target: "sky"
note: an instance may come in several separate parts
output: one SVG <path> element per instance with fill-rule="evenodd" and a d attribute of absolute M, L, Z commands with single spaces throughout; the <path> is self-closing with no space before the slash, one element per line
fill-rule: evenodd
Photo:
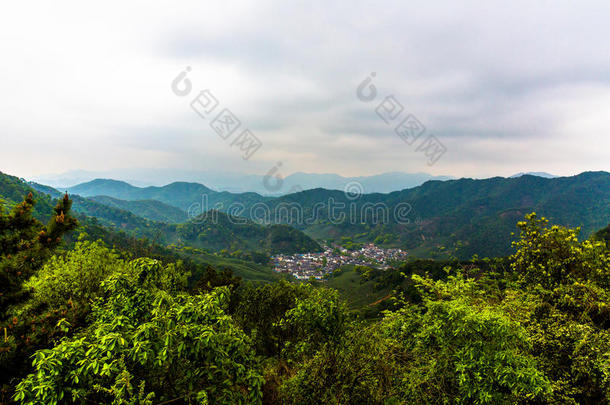
<path fill-rule="evenodd" d="M 0 20 L 0 171 L 26 178 L 74 170 L 103 171 L 153 168 L 158 169 L 225 171 L 263 175 L 280 162 L 282 172 L 336 173 L 347 177 L 397 171 L 471 177 L 507 176 L 518 172 L 541 171 L 570 176 L 587 170 L 610 170 L 610 4 L 606 1 L 461 1 L 334 1 L 224 1 L 220 2 L 129 1 L 79 2 L 10 2 L 3 5 Z M 418 123 L 409 138 L 402 138 L 394 131 L 405 118 Z M 213 110 L 196 113 L 192 105 L 205 89 Z M 226 109 L 241 123 L 232 134 L 221 128 Z M 185 80 L 177 77 L 188 69 Z"/>

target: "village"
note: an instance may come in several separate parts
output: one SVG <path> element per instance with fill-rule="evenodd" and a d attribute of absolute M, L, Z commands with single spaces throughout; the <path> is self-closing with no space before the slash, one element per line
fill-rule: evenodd
<path fill-rule="evenodd" d="M 288 255 L 282 254 L 272 256 L 272 261 L 276 272 L 288 274 L 302 280 L 311 278 L 322 279 L 327 275 L 339 268 L 346 265 L 356 265 L 369 266 L 384 269 L 390 268 L 390 263 L 406 259 L 407 252 L 400 249 L 385 249 L 370 243 L 356 250 L 351 251 L 341 246 L 323 246 L 323 252 L 317 253 L 308 253 Z"/>

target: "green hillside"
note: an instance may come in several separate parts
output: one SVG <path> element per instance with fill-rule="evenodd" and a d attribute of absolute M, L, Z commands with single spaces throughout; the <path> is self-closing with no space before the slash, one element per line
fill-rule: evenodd
<path fill-rule="evenodd" d="M 422 256 L 430 256 L 442 246 L 449 248 L 460 257 L 465 258 L 478 254 L 486 257 L 510 254 L 511 233 L 515 230 L 514 224 L 527 213 L 534 211 L 550 219 L 553 223 L 573 227 L 580 226 L 585 237 L 610 222 L 610 174 L 606 172 L 587 172 L 577 176 L 549 179 L 528 175 L 517 178 L 496 178 L 481 180 L 465 179 L 446 181 L 430 181 L 418 187 L 388 194 L 368 194 L 351 201 L 342 191 L 312 190 L 286 196 L 273 201 L 270 211 L 274 212 L 283 204 L 298 204 L 302 206 L 305 218 L 316 217 L 314 224 L 305 223 L 298 227 L 311 236 L 320 239 L 337 239 L 343 236 L 350 236 L 359 241 L 372 241 L 383 246 L 400 246 Z M 345 209 L 337 209 L 335 215 L 342 212 L 348 219 L 340 222 L 329 220 L 327 211 L 322 210 L 323 215 L 314 216 L 312 208 L 316 201 L 328 202 L 332 199 L 335 205 L 344 204 Z M 408 204 L 409 209 L 405 223 L 399 224 L 394 214 L 399 204 Z M 388 215 L 387 223 L 380 217 L 375 218 L 373 208 L 376 204 L 385 208 Z M 350 207 L 356 215 L 350 220 Z M 294 217 L 285 222 L 295 221 Z"/>
<path fill-rule="evenodd" d="M 67 248 L 71 249 L 79 240 L 102 241 L 107 245 L 123 252 L 131 258 L 144 257 L 154 258 L 165 261 L 173 261 L 182 260 L 193 265 L 186 266 L 192 272 L 192 283 L 196 282 L 201 276 L 207 265 L 219 270 L 230 269 L 232 274 L 245 280 L 255 282 L 268 282 L 280 279 L 280 275 L 272 270 L 271 266 L 267 264 L 261 264 L 248 260 L 243 260 L 233 257 L 227 257 L 214 253 L 186 247 L 181 248 L 164 246 L 148 238 L 140 239 L 128 233 L 104 226 L 95 217 L 78 216 L 80 226 L 71 234 L 66 237 Z"/>
<path fill-rule="evenodd" d="M 166 224 L 142 219 L 132 213 L 75 195 L 75 206 L 79 206 L 80 227 L 74 230 L 67 197 L 51 214 L 52 200 L 15 177 L 2 175 L 0 189 L 5 205 L 13 205 L 28 193 L 41 202 L 37 215 L 53 217 L 46 227 L 29 219 L 30 198 L 10 215 L 1 215 L 0 275 L 4 276 L 0 316 L 5 339 L 0 339 L 0 378 L 2 402 L 33 403 L 59 403 L 76 392 L 89 403 L 113 403 L 127 398 L 133 403 L 174 403 L 176 398 L 206 403 L 310 403 L 308 399 L 328 398 L 329 403 L 400 403 L 458 403 L 467 397 L 469 403 L 606 403 L 610 316 L 607 306 L 609 294 L 610 255 L 607 249 L 608 226 L 594 233 L 594 240 L 579 241 L 578 230 L 554 226 L 533 213 L 518 223 L 519 237 L 510 257 L 472 260 L 412 260 L 386 270 L 354 265 L 339 269 L 319 283 L 287 283 L 267 265 L 204 250 L 228 245 L 230 249 L 315 249 L 314 242 L 297 229 L 284 225 L 263 226 L 216 211 L 184 224 Z M 598 180 L 581 179 L 559 190 L 568 208 L 570 193 L 586 192 L 591 206 L 606 190 L 594 190 Z M 130 227 L 146 229 L 147 225 L 179 241 L 168 246 L 138 237 Z M 351 224 L 319 221 L 317 232 L 349 232 Z M 458 210 L 441 204 L 440 212 L 468 211 L 474 205 L 465 198 Z M 501 210 L 497 197 L 486 190 L 488 206 Z M 421 189 L 423 200 L 435 194 Z M 180 381 L 176 393 L 170 381 Z M 196 385 L 199 390 L 196 397 L 189 388 Z M 478 199 L 480 214 L 486 208 Z M 361 233 L 348 239 L 366 238 Z M 92 212 L 101 219 L 82 214 Z M 60 246 L 62 233 L 67 243 Z"/>
<path fill-rule="evenodd" d="M 35 195 L 36 204 L 34 207 L 34 216 L 43 222 L 45 222 L 50 218 L 54 204 L 53 202 L 53 198 L 45 194 L 37 193 L 23 180 L 17 177 L 0 172 L 0 202 L 8 210 L 22 201 L 27 194 L 31 192 Z"/>
<path fill-rule="evenodd" d="M 163 245 L 189 246 L 214 251 L 226 250 L 230 252 L 258 252 L 267 254 L 304 252 L 320 250 L 320 246 L 313 240 L 298 230 L 286 225 L 263 226 L 242 218 L 235 220 L 223 213 L 216 211 L 211 211 L 195 220 L 179 224 L 169 224 L 143 218 L 130 211 L 77 195 L 71 195 L 74 212 L 87 217 L 95 217 L 101 225 L 124 232 L 129 235 L 138 238 L 146 238 Z M 5 199 L 13 204 L 21 199 L 31 191 L 42 203 L 38 209 L 42 219 L 47 218 L 51 213 L 52 201 L 48 195 L 36 191 L 28 184 L 16 177 L 1 175 L 3 180 L 0 186 L 0 198 L 6 194 Z M 142 201 L 122 201 L 113 199 L 110 204 L 127 206 L 133 209 Z M 56 195 L 61 194 L 45 186 L 35 185 L 39 190 Z M 161 207 L 162 203 L 152 202 L 150 206 Z M 99 201 L 108 201 L 105 197 Z"/>
<path fill-rule="evenodd" d="M 106 196 L 94 196 L 87 199 L 98 202 L 107 206 L 119 208 L 123 210 L 129 211 L 143 218 L 159 222 L 172 223 L 177 223 L 186 222 L 188 218 L 186 212 L 175 207 L 155 200 L 123 200 Z"/>
<path fill-rule="evenodd" d="M 248 207 L 258 202 L 266 201 L 270 199 L 255 193 L 245 193 L 235 194 L 228 192 L 217 192 L 197 183 L 181 182 L 176 182 L 160 187 L 135 187 L 125 182 L 107 179 L 98 179 L 71 187 L 67 191 L 71 194 L 77 194 L 84 197 L 101 196 L 107 196 L 125 200 L 156 200 L 173 206 L 185 211 L 190 210 L 199 214 L 211 209 L 225 210 L 232 204 L 237 202 Z"/>
<path fill-rule="evenodd" d="M 373 242 L 384 247 L 401 247 L 409 250 L 412 254 L 424 257 L 442 256 L 449 251 L 461 258 L 467 258 L 473 255 L 492 256 L 509 254 L 515 223 L 527 213 L 534 211 L 548 218 L 556 224 L 581 228 L 584 237 L 610 222 L 610 174 L 606 172 L 586 172 L 576 176 L 552 178 L 525 175 L 515 178 L 465 179 L 442 181 L 429 181 L 418 187 L 387 194 L 367 194 L 352 198 L 337 190 L 313 189 L 276 198 L 263 197 L 254 193 L 233 194 L 227 192 L 219 193 L 197 183 L 175 183 L 162 187 L 137 188 L 126 183 L 107 180 L 95 180 L 70 189 L 85 194 L 97 195 L 106 193 L 114 198 L 137 199 L 154 199 L 184 209 L 200 210 L 206 200 L 209 207 L 217 203 L 220 211 L 231 209 L 231 204 L 239 204 L 233 213 L 268 223 L 292 225 L 318 240 L 339 239 L 346 236 L 360 242 Z"/>
<path fill-rule="evenodd" d="M 318 251 L 322 248 L 318 243 L 300 231 L 287 225 L 276 225 L 262 226 L 243 218 L 232 217 L 219 211 L 211 211 L 193 220 L 176 226 L 176 232 L 179 240 L 189 245 L 214 250 L 227 249 L 231 251 L 241 250 L 258 251 L 270 253 L 293 253 Z"/>
<path fill-rule="evenodd" d="M 225 257 L 201 250 L 168 248 L 160 244 L 176 237 L 178 227 L 146 220 L 127 211 L 112 207 L 78 196 L 71 196 L 73 203 L 73 209 L 77 214 L 79 226 L 75 231 L 65 237 L 68 249 L 80 239 L 89 240 L 101 240 L 109 246 L 114 247 L 134 257 L 145 256 L 168 260 L 184 259 L 192 261 L 200 266 L 211 266 L 220 270 L 227 268 L 232 270 L 233 274 L 246 280 L 257 282 L 269 282 L 281 278 L 270 267 L 234 257 Z M 0 200 L 6 211 L 21 201 L 28 193 L 32 193 L 36 202 L 33 213 L 39 220 L 46 221 L 50 218 L 54 204 L 53 199 L 48 195 L 37 191 L 29 184 L 17 177 L 0 173 Z M 269 242 L 258 245 L 242 239 L 250 247 L 264 246 L 273 251 L 287 246 L 280 241 L 274 241 L 272 237 L 277 232 L 271 226 L 268 233 L 257 228 L 265 229 L 265 227 L 251 224 L 261 237 L 266 238 Z M 291 228 L 294 233 L 289 233 L 286 240 L 292 246 L 292 236 L 300 244 L 305 240 L 315 243 L 298 231 Z M 202 238 L 196 241 L 197 246 L 225 248 L 230 247 L 217 242 L 210 242 L 209 246 Z M 44 192 L 62 195 L 56 190 L 48 187 Z M 37 190 L 45 186 L 36 185 Z M 244 248 L 238 242 L 235 246 Z M 195 279 L 199 276 L 194 274 Z"/>
<path fill-rule="evenodd" d="M 156 200 L 123 200 L 103 195 L 98 195 L 85 198 L 77 193 L 71 195 L 80 202 L 75 206 L 76 212 L 81 212 L 87 214 L 91 212 L 97 212 L 105 210 L 100 205 L 129 212 L 141 218 L 157 222 L 176 223 L 188 221 L 187 215 L 183 210 Z M 63 194 L 51 187 L 30 181 L 28 185 L 40 192 L 56 198 Z M 103 218 L 103 215 L 97 215 L 90 213 L 90 215 Z"/>
<path fill-rule="evenodd" d="M 204 403 L 311 404 L 317 403 L 378 404 L 478 403 L 483 404 L 607 404 L 610 311 L 606 308 L 610 293 L 610 253 L 603 241 L 578 241 L 576 229 L 555 226 L 531 213 L 518 223 L 520 234 L 514 254 L 507 258 L 465 261 L 414 260 L 388 271 L 359 266 L 337 270 L 326 282 L 290 283 L 251 268 L 243 269 L 238 260 L 215 260 L 216 270 L 203 263 L 215 258 L 190 249 L 196 260 L 171 250 L 167 255 L 154 248 L 146 255 L 135 254 L 128 246 L 124 255 L 103 245 L 80 240 L 70 251 L 47 250 L 45 260 L 30 268 L 31 277 L 22 277 L 14 268 L 38 249 L 35 243 L 21 243 L 14 237 L 10 249 L 0 249 L 0 274 L 15 276 L 12 291 L 2 282 L 2 293 L 11 292 L 12 301 L 0 308 L 4 338 L 0 340 L 0 381 L 4 403 Z M 17 213 L 0 217 L 4 240 L 10 242 L 11 230 L 37 241 L 37 232 L 28 232 L 32 225 Z M 244 283 L 222 268 L 226 264 L 260 282 Z M 67 217 L 56 213 L 60 223 Z"/>

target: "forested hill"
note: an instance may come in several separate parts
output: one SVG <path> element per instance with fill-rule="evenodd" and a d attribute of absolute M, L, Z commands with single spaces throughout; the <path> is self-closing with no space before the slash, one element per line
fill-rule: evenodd
<path fill-rule="evenodd" d="M 71 195 L 74 212 L 87 217 L 95 217 L 101 225 L 122 231 L 139 238 L 145 237 L 159 243 L 202 248 L 212 251 L 226 250 L 230 252 L 241 251 L 270 253 L 294 253 L 320 250 L 320 245 L 298 230 L 286 225 L 263 226 L 242 218 L 237 221 L 220 212 L 213 212 L 206 216 L 201 216 L 193 221 L 180 224 L 169 224 L 145 219 L 128 211 L 77 195 Z M 62 195 L 57 190 L 39 185 L 34 186 L 44 192 L 38 192 L 22 179 L 0 173 L 0 199 L 4 199 L 9 207 L 23 200 L 24 196 L 31 192 L 37 201 L 35 215 L 44 221 L 49 218 L 54 202 L 52 196 Z M 124 202 L 133 205 L 136 201 Z"/>
<path fill-rule="evenodd" d="M 350 238 L 355 242 L 374 242 L 383 246 L 395 246 L 409 249 L 413 255 L 426 256 L 434 255 L 442 247 L 452 250 L 460 257 L 465 258 L 475 254 L 486 256 L 497 256 L 510 254 L 511 232 L 515 231 L 515 223 L 527 213 L 534 211 L 549 218 L 552 223 L 581 228 L 584 237 L 610 223 L 610 174 L 606 172 L 586 172 L 576 176 L 551 178 L 527 175 L 511 178 L 496 177 L 482 180 L 466 179 L 442 181 L 429 181 L 420 186 L 386 194 L 365 194 L 355 197 L 336 190 L 314 189 L 275 198 L 264 197 L 254 193 L 234 194 L 226 192 L 219 193 L 197 183 L 175 183 L 162 187 L 137 188 L 126 183 L 109 180 L 96 180 L 71 188 L 72 192 L 88 195 L 107 195 L 114 198 L 131 199 L 155 199 L 182 209 L 194 206 L 201 207 L 206 201 L 210 209 L 217 203 L 221 212 L 237 202 L 242 209 L 241 215 L 253 219 L 292 225 L 316 239 L 333 239 Z M 399 219 L 395 214 L 399 208 L 403 208 Z M 261 203 L 267 212 L 261 217 Z M 334 203 L 334 218 L 329 212 Z M 384 218 L 377 209 L 386 210 Z"/>
<path fill-rule="evenodd" d="M 467 258 L 474 254 L 486 256 L 501 256 L 511 253 L 511 232 L 515 231 L 515 223 L 527 213 L 534 211 L 550 219 L 552 223 L 566 226 L 581 227 L 583 237 L 587 237 L 594 231 L 610 223 L 610 174 L 606 172 L 586 172 L 576 176 L 549 179 L 527 175 L 516 178 L 504 178 L 498 177 L 482 180 L 464 179 L 444 181 L 429 181 L 421 186 L 387 194 L 370 194 L 354 197 L 341 192 L 319 189 L 306 191 L 281 197 L 271 202 L 270 213 L 278 212 L 281 207 L 301 206 L 304 219 L 295 221 L 295 214 L 280 218 L 284 223 L 298 222 L 301 229 L 317 238 L 340 238 L 351 237 L 354 242 L 374 241 L 381 245 L 405 247 L 413 254 L 427 256 L 433 255 L 440 248 L 456 249 L 458 257 Z M 323 208 L 314 212 L 315 204 L 325 204 Z M 342 221 L 336 220 L 341 211 L 346 219 Z M 330 216 L 330 206 L 335 206 L 334 216 Z"/>
<path fill-rule="evenodd" d="M 21 202 L 30 191 L 37 196 L 37 202 L 32 213 L 41 221 L 47 222 L 51 215 L 54 206 L 53 202 L 54 198 L 61 196 L 61 193 L 52 196 L 42 193 L 38 193 L 29 186 L 23 179 L 0 172 L 0 204 L 5 210 L 9 210 L 14 206 Z"/>
<path fill-rule="evenodd" d="M 132 212 L 144 218 L 159 222 L 172 223 L 179 223 L 186 222 L 188 219 L 186 212 L 178 208 L 156 200 L 123 200 L 106 196 L 94 196 L 87 199 L 109 206 Z"/>
<path fill-rule="evenodd" d="M 146 187 L 142 188 L 133 186 L 125 182 L 107 179 L 97 179 L 92 181 L 74 186 L 67 189 L 70 194 L 77 194 L 84 197 L 107 196 L 124 200 L 156 200 L 168 204 L 186 211 L 194 204 L 207 204 L 207 209 L 224 209 L 234 202 L 238 202 L 249 205 L 271 199 L 255 193 L 244 193 L 236 194 L 228 192 L 217 192 L 199 183 L 175 182 L 162 187 Z"/>
<path fill-rule="evenodd" d="M 121 209 L 132 213 L 140 217 L 158 222 L 173 223 L 179 223 L 188 221 L 186 211 L 153 199 L 145 200 L 124 200 L 104 195 L 87 196 L 85 192 L 83 195 L 89 200 L 94 201 L 107 206 Z M 28 185 L 38 191 L 56 198 L 63 194 L 55 188 L 34 182 L 29 182 Z M 102 188 L 102 192 L 107 191 Z"/>
<path fill-rule="evenodd" d="M 177 223 L 186 222 L 188 219 L 187 213 L 183 210 L 156 200 L 123 200 L 116 198 L 103 195 L 88 197 L 83 197 L 77 194 L 70 194 L 74 201 L 74 207 L 75 211 L 91 216 L 97 217 L 103 221 L 109 216 L 119 216 L 126 217 L 128 212 L 138 217 L 135 221 L 136 225 L 144 219 L 157 222 L 172 223 Z M 28 185 L 38 191 L 56 198 L 63 194 L 59 191 L 52 187 L 33 182 L 28 183 Z"/>
<path fill-rule="evenodd" d="M 176 235 L 182 242 L 191 246 L 202 247 L 213 250 L 227 249 L 231 251 L 245 250 L 272 253 L 286 253 L 315 252 L 321 250 L 321 246 L 307 235 L 297 229 L 287 225 L 277 225 L 261 226 L 245 218 L 233 217 L 219 211 L 210 211 L 205 214 L 190 221 L 176 226 Z"/>

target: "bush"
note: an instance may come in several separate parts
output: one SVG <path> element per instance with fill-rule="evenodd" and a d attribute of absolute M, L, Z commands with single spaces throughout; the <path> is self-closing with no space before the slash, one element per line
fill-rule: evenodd
<path fill-rule="evenodd" d="M 149 404 L 167 401 L 214 403 L 261 402 L 262 377 L 248 339 L 225 312 L 228 301 L 228 290 L 225 286 L 204 295 L 173 294 L 169 292 L 176 284 L 164 274 L 164 269 L 152 260 L 141 260 L 137 265 L 138 271 L 135 275 L 114 274 L 103 283 L 104 298 L 96 303 L 93 314 L 94 322 L 87 330 L 71 339 L 66 339 L 52 349 L 38 351 L 33 362 L 35 372 L 18 384 L 14 399 L 22 403 L 56 404 L 61 403 L 134 403 Z"/>

